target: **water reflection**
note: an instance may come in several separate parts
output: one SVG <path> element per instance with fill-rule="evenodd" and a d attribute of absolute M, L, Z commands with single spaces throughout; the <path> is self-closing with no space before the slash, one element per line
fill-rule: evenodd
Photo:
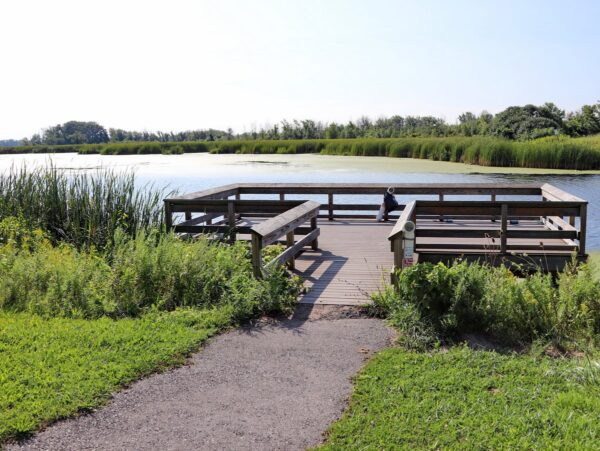
<path fill-rule="evenodd" d="M 50 160 L 58 167 L 67 170 L 95 170 L 102 167 L 117 170 L 135 170 L 140 184 L 151 182 L 159 186 L 166 185 L 181 192 L 188 192 L 235 182 L 328 183 L 499 183 L 507 184 L 528 183 L 549 183 L 589 201 L 588 216 L 588 248 L 600 250 L 600 173 L 582 173 L 574 174 L 567 171 L 555 171 L 507 168 L 488 168 L 453 163 L 376 157 L 347 157 L 312 155 L 213 155 L 205 154 L 112 156 L 61 154 L 52 156 L 44 155 L 0 155 L 0 171 L 4 171 L 13 165 L 19 167 L 25 163 L 29 167 L 48 164 Z M 352 202 L 352 196 L 339 196 L 336 200 L 340 202 Z M 369 202 L 378 203 L 381 196 L 370 197 Z M 324 197 L 312 196 L 315 200 L 325 202 Z M 409 200 L 409 196 L 404 196 L 401 201 Z M 311 196 L 295 196 L 295 198 L 306 198 Z"/>

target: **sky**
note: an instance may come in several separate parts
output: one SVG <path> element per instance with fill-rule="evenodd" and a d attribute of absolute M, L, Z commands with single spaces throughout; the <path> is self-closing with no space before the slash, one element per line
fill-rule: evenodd
<path fill-rule="evenodd" d="M 434 115 L 455 123 L 458 114 L 466 111 L 495 113 L 509 106 L 551 101 L 570 112 L 600 99 L 600 1 L 425 0 L 413 1 L 363 0 L 160 0 L 52 0 L 1 0 L 0 5 L 0 139 L 28 137 L 50 126 L 70 120 L 96 121 L 105 126 L 130 130 L 167 131 L 213 128 L 243 132 L 288 119 L 310 119 L 344 122 L 366 115 L 372 118 L 394 115 Z"/>

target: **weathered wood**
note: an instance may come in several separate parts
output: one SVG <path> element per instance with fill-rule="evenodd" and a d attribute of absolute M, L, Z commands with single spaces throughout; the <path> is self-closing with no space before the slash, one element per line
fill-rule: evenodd
<path fill-rule="evenodd" d="M 291 248 L 294 247 L 295 240 L 294 231 L 292 230 L 286 234 L 286 244 L 287 248 Z M 294 264 L 294 258 L 292 258 L 288 260 L 288 266 L 290 269 L 294 269 L 295 265 Z"/>
<path fill-rule="evenodd" d="M 315 229 L 309 234 L 305 236 L 297 242 L 293 244 L 287 248 L 280 254 L 268 263 L 265 267 L 266 270 L 277 264 L 289 263 L 293 263 L 292 269 L 295 267 L 294 260 L 300 251 L 306 246 L 317 240 L 320 233 L 320 229 Z"/>
<path fill-rule="evenodd" d="M 308 220 L 317 216 L 320 206 L 319 202 L 307 201 L 273 218 L 271 218 L 253 227 L 253 233 L 261 236 L 264 246 L 268 245 L 281 236 L 296 228 Z"/>
<path fill-rule="evenodd" d="M 561 218 L 557 216 L 550 216 L 545 219 L 551 224 L 549 225 L 553 225 L 558 229 L 563 230 L 567 230 L 576 231 L 577 229 L 572 225 L 568 223 Z"/>
<path fill-rule="evenodd" d="M 177 226 L 191 226 L 204 223 L 208 223 L 208 221 L 212 221 L 212 220 L 222 216 L 222 214 L 218 213 L 212 213 L 208 214 L 202 215 L 201 216 L 187 220 L 183 222 L 177 224 Z"/>
<path fill-rule="evenodd" d="M 175 201 L 170 204 L 172 212 L 187 212 L 198 213 L 227 212 L 228 206 L 228 202 L 234 202 L 236 212 L 241 214 L 256 213 L 274 213 L 278 214 L 303 203 L 304 201 L 298 201 L 292 200 L 288 201 L 270 200 L 242 200 L 238 201 L 232 200 L 199 200 L 185 200 L 183 201 Z"/>
<path fill-rule="evenodd" d="M 443 244 L 437 243 L 419 243 L 419 251 L 428 250 L 466 250 L 490 250 L 494 248 L 499 249 L 499 242 L 497 239 L 495 243 L 460 243 L 444 242 Z M 508 242 L 507 247 L 507 251 L 535 251 L 546 250 L 571 252 L 578 249 L 576 244 L 570 245 L 565 243 L 560 245 L 550 244 L 541 246 L 539 240 L 534 244 L 512 244 Z"/>
<path fill-rule="evenodd" d="M 227 225 L 203 225 L 187 226 L 178 224 L 173 227 L 173 231 L 176 233 L 188 233 L 192 234 L 209 233 L 219 233 L 228 234 L 232 229 Z M 248 226 L 235 226 L 235 232 L 238 234 L 247 234 L 251 232 L 252 227 Z"/>
<path fill-rule="evenodd" d="M 587 225 L 587 203 L 585 203 L 580 206 L 579 218 L 580 217 L 579 245 L 578 255 L 582 256 L 586 256 L 586 235 L 587 229 L 586 231 Z"/>
<path fill-rule="evenodd" d="M 552 272 L 563 271 L 567 263 L 571 262 L 571 256 L 565 257 L 564 253 L 560 255 L 554 255 L 547 251 L 540 253 L 527 252 L 527 259 L 517 252 L 515 255 L 509 254 L 504 255 L 488 251 L 446 252 L 440 253 L 434 250 L 430 251 L 421 251 L 419 254 L 419 262 L 428 262 L 435 263 L 442 262 L 449 264 L 459 258 L 468 262 L 484 262 L 488 264 L 493 264 L 497 266 L 503 265 L 513 269 L 520 268 L 531 271 L 536 271 L 540 270 Z M 585 262 L 586 256 L 577 256 L 576 260 L 580 262 Z"/>
<path fill-rule="evenodd" d="M 164 201 L 165 217 L 165 226 L 167 231 L 171 230 L 173 225 L 172 221 L 173 221 L 171 205 L 170 204 L 167 200 Z"/>
<path fill-rule="evenodd" d="M 224 199 L 239 192 L 238 188 L 238 184 L 230 184 L 205 190 L 186 194 L 165 199 L 167 201 L 187 199 Z"/>
<path fill-rule="evenodd" d="M 263 242 L 262 237 L 258 234 L 252 232 L 251 245 L 251 255 L 254 277 L 258 278 L 262 278 L 263 273 L 262 264 L 262 254 Z"/>
<path fill-rule="evenodd" d="M 401 235 L 404 229 L 404 227 L 407 221 L 412 220 L 416 211 L 416 201 L 410 201 L 405 207 L 390 234 L 388 238 L 390 240 L 394 239 L 397 235 Z"/>
<path fill-rule="evenodd" d="M 235 242 L 236 238 L 236 234 L 235 227 L 237 218 L 236 217 L 235 200 L 228 200 L 228 215 L 229 237 L 231 242 Z"/>
<path fill-rule="evenodd" d="M 542 195 L 548 196 L 549 195 L 562 201 L 579 202 L 586 202 L 586 201 L 578 197 L 564 191 L 552 185 L 546 183 L 541 186 Z"/>
<path fill-rule="evenodd" d="M 323 292 L 310 292 L 305 299 L 329 299 L 345 303 L 356 282 L 361 290 L 376 290 L 378 286 L 365 263 L 382 257 L 381 243 L 374 242 L 374 237 L 382 233 L 388 236 L 392 253 L 387 252 L 390 264 L 385 269 L 386 275 L 393 264 L 400 268 L 403 262 L 402 229 L 408 220 L 417 224 L 415 252 L 420 261 L 443 261 L 460 256 L 490 260 L 494 264 L 515 260 L 528 260 L 527 264 L 556 267 L 570 260 L 573 249 L 578 251 L 578 259 L 585 260 L 585 235 L 587 207 L 585 201 L 548 185 L 529 184 L 519 185 L 480 184 L 467 186 L 458 184 L 404 184 L 395 186 L 396 194 L 437 195 L 439 200 L 421 200 L 410 202 L 399 214 L 395 223 L 375 223 L 373 215 L 364 213 L 379 210 L 379 204 L 368 202 L 334 203 L 334 196 L 340 194 L 381 195 L 388 188 L 387 184 L 237 184 L 201 192 L 201 199 L 186 197 L 165 201 L 165 210 L 171 221 L 184 215 L 188 219 L 175 226 L 175 232 L 226 234 L 229 229 L 241 239 L 250 234 L 253 244 L 252 270 L 259 278 L 263 273 L 261 253 L 264 246 L 282 240 L 287 247 L 280 257 L 291 266 L 304 245 L 312 244 L 313 250 L 306 249 L 298 258 L 302 261 L 310 254 L 318 254 L 324 266 L 322 274 L 313 267 L 295 266 L 310 281 L 317 277 L 327 286 L 328 280 L 335 284 Z M 315 194 L 327 196 L 327 203 L 312 202 L 314 211 L 304 218 L 298 216 L 300 207 L 308 202 L 284 200 L 287 195 Z M 324 250 L 318 250 L 317 217 L 341 220 L 328 226 L 338 230 L 327 234 L 328 240 L 323 244 Z M 237 200 L 245 194 L 268 194 L 279 196 L 279 200 Z M 468 200 L 446 200 L 448 195 L 456 196 L 487 195 L 490 201 Z M 542 200 L 498 200 L 497 196 L 536 195 Z M 225 217 L 223 225 L 202 224 L 201 218 Z M 581 217 L 579 231 L 575 217 Z M 513 219 L 519 219 L 519 224 L 511 224 Z M 303 233 L 309 234 L 296 242 Z M 500 225 L 494 221 L 503 217 Z M 342 266 L 344 274 L 337 274 Z M 343 230 L 353 230 L 350 235 Z M 231 204 L 235 212 L 231 216 Z M 358 216 L 368 221 L 359 221 Z"/>
<path fill-rule="evenodd" d="M 416 231 L 416 236 L 420 238 L 426 237 L 449 238 L 483 238 L 487 237 L 498 238 L 504 236 L 507 238 L 516 238 L 529 239 L 533 238 L 548 239 L 577 239 L 578 231 L 564 230 L 543 230 L 535 229 L 531 230 L 519 229 L 507 229 L 505 233 L 503 228 L 451 228 L 442 226 L 433 228 L 418 227 Z"/>
<path fill-rule="evenodd" d="M 236 185 L 241 193 L 256 194 L 276 194 L 282 191 L 291 194 L 364 194 L 382 195 L 389 186 L 393 187 L 396 195 L 411 194 L 438 194 L 442 192 L 447 195 L 488 195 L 492 194 L 511 195 L 541 195 L 541 184 L 463 184 L 459 183 L 437 184 L 410 183 L 393 185 L 378 183 L 332 183 L 328 184 L 316 183 L 257 183 L 253 184 L 241 183 Z"/>
<path fill-rule="evenodd" d="M 509 216 L 568 216 L 570 215 L 579 216 L 579 208 L 581 204 L 576 202 L 506 201 L 501 203 L 497 202 L 495 203 L 484 201 L 446 201 L 442 203 L 435 201 L 418 201 L 417 215 L 437 215 L 444 214 L 467 215 L 479 215 L 500 216 L 502 205 L 507 205 Z"/>
<path fill-rule="evenodd" d="M 317 223 L 317 217 L 315 216 L 311 218 L 310 223 L 310 228 L 312 231 L 317 230 L 318 230 Z M 311 248 L 312 246 L 312 250 L 318 250 L 318 239 L 316 238 L 312 241 Z"/>
<path fill-rule="evenodd" d="M 508 222 L 508 206 L 505 202 L 501 206 L 501 223 L 500 246 L 500 252 L 504 254 L 507 252 L 507 248 L 508 228 L 507 224 Z"/>

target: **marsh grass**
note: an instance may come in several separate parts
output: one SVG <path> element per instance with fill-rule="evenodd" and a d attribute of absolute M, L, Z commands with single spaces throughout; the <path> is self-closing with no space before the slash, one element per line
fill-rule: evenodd
<path fill-rule="evenodd" d="M 581 138 L 572 138 L 561 136 L 546 137 L 528 141 L 515 141 L 486 136 L 467 137 L 457 136 L 434 138 L 416 137 L 386 138 L 275 140 L 218 141 L 188 142 L 135 142 L 69 146 L 37 146 L 0 148 L 0 153 L 70 152 L 108 154 L 113 155 L 138 154 L 175 154 L 197 152 L 255 154 L 286 154 L 319 153 L 330 155 L 365 156 L 380 156 L 425 159 L 440 161 L 457 162 L 485 166 L 585 170 L 593 170 L 600 169 L 600 135 Z"/>
<path fill-rule="evenodd" d="M 118 228 L 133 237 L 139 232 L 161 227 L 163 221 L 162 200 L 167 194 L 166 189 L 158 189 L 152 186 L 136 187 L 134 173 L 119 173 L 109 170 L 98 170 L 94 172 L 67 172 L 50 165 L 38 168 L 14 167 L 0 175 L 0 219 L 12 216 L 21 216 L 28 225 L 47 231 L 55 242 L 65 241 L 79 247 L 86 246 L 105 247 L 113 237 Z"/>

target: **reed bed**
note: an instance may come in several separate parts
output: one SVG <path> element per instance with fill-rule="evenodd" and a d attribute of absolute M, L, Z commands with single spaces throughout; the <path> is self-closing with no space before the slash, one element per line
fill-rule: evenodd
<path fill-rule="evenodd" d="M 468 164 L 487 166 L 586 170 L 600 170 L 600 136 L 579 138 L 559 137 L 550 137 L 529 141 L 514 141 L 490 137 L 457 137 L 425 138 L 421 137 L 393 138 L 277 140 L 216 141 L 188 142 L 133 142 L 86 145 L 9 147 L 0 148 L 0 153 L 12 154 L 19 153 L 40 153 L 77 152 L 83 154 L 123 155 L 136 154 L 177 154 L 198 152 L 256 154 L 287 154 L 318 153 L 330 155 L 375 156 L 427 159 L 439 161 L 460 162 Z"/>
<path fill-rule="evenodd" d="M 135 236 L 138 232 L 163 227 L 162 200 L 167 194 L 166 189 L 158 189 L 150 185 L 138 188 L 135 183 L 134 173 L 119 173 L 109 170 L 99 170 L 93 173 L 81 172 L 71 173 L 60 170 L 51 165 L 43 168 L 30 169 L 26 167 L 12 168 L 0 176 L 0 219 L 12 216 L 20 216 L 29 226 L 47 231 L 54 241 L 65 241 L 78 247 L 89 246 L 104 248 L 112 239 L 118 228 L 130 236 Z"/>

